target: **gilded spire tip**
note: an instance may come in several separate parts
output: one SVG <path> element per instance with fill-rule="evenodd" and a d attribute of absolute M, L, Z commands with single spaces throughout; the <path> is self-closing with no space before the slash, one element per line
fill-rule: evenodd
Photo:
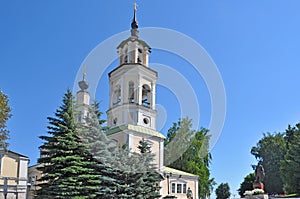
<path fill-rule="evenodd" d="M 85 81 L 86 77 L 86 65 L 84 65 L 83 68 L 83 81 Z"/>
<path fill-rule="evenodd" d="M 137 4 L 135 1 L 134 6 L 134 14 L 133 19 L 131 24 L 131 28 L 134 29 L 138 29 L 138 24 L 136 20 L 136 14 L 137 8 Z"/>

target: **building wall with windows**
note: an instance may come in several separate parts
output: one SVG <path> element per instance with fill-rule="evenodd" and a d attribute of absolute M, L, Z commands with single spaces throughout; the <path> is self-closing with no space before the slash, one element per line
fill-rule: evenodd
<path fill-rule="evenodd" d="M 12 151 L 0 151 L 0 174 L 1 172 L 0 179 L 0 199 L 5 198 L 5 194 L 7 199 L 26 199 L 27 189 L 27 178 L 29 158 L 20 154 L 16 153 Z"/>
<path fill-rule="evenodd" d="M 162 187 L 161 192 L 163 196 L 167 195 L 171 195 L 175 196 L 179 199 L 186 199 L 188 190 L 189 188 L 192 192 L 192 195 L 193 199 L 198 199 L 198 181 L 199 177 L 195 175 L 168 167 L 164 167 L 163 172 L 164 177 L 164 181 L 162 181 L 160 186 Z"/>
<path fill-rule="evenodd" d="M 34 199 L 34 198 L 36 194 L 36 190 L 40 189 L 39 188 L 38 185 L 38 181 L 36 181 L 42 177 L 42 172 L 38 170 L 38 167 L 42 165 L 41 164 L 37 164 L 37 165 L 30 166 L 28 170 L 28 184 L 27 199 Z"/>

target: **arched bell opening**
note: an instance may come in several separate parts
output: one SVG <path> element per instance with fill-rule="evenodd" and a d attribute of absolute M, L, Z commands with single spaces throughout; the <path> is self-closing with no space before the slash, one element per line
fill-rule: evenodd
<path fill-rule="evenodd" d="M 151 106 L 151 90 L 149 85 L 145 84 L 142 87 L 142 105 L 148 108 L 152 107 Z"/>
<path fill-rule="evenodd" d="M 129 98 L 128 99 L 129 103 L 135 103 L 135 95 L 134 86 L 134 82 L 132 81 L 130 81 L 128 87 L 129 85 L 128 96 Z"/>

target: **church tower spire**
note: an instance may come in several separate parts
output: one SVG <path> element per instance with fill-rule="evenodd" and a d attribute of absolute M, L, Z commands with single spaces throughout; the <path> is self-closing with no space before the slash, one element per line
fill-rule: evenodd
<path fill-rule="evenodd" d="M 135 1 L 134 6 L 134 14 L 131 25 L 131 36 L 139 37 L 138 36 L 138 32 L 139 34 L 138 28 L 138 24 L 136 18 L 137 4 Z"/>
<path fill-rule="evenodd" d="M 76 105 L 78 113 L 78 119 L 76 119 L 80 122 L 84 122 L 84 118 L 88 117 L 89 111 L 90 99 L 90 95 L 88 91 L 87 90 L 89 86 L 88 82 L 86 80 L 86 66 L 84 66 L 83 77 L 83 79 L 77 83 L 80 89 L 76 94 Z"/>

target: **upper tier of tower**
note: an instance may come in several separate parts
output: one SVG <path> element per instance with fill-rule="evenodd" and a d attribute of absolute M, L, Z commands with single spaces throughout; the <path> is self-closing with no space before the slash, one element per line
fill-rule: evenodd
<path fill-rule="evenodd" d="M 149 61 L 149 55 L 151 51 L 151 49 L 149 45 L 144 41 L 139 38 L 139 35 L 138 24 L 136 20 L 136 5 L 134 8 L 134 14 L 131 25 L 131 36 L 127 39 L 120 43 L 120 44 L 117 48 L 119 56 L 119 65 L 136 63 L 141 64 L 147 67 L 148 67 Z"/>

